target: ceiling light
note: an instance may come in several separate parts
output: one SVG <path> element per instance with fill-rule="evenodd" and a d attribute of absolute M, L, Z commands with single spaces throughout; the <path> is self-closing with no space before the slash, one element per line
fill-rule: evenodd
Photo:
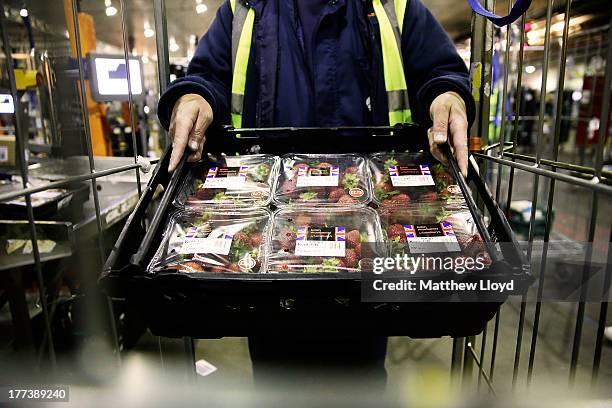
<path fill-rule="evenodd" d="M 208 9 L 209 8 L 205 5 L 207 4 L 202 3 L 202 0 L 196 0 L 196 12 L 197 14 L 201 14 L 207 11 Z"/>
<path fill-rule="evenodd" d="M 148 21 L 145 21 L 144 24 L 144 36 L 147 38 L 153 37 L 155 34 L 155 32 L 151 27 Z"/>
<path fill-rule="evenodd" d="M 149 106 L 145 105 L 143 109 L 143 110 L 145 114 L 149 114 L 150 110 Z"/>
<path fill-rule="evenodd" d="M 20 16 L 24 18 L 28 17 L 28 11 L 25 7 L 19 10 L 21 11 L 19 12 Z"/>
<path fill-rule="evenodd" d="M 118 10 L 113 6 L 112 5 L 111 0 L 105 0 L 105 4 L 106 8 L 105 11 L 106 16 L 111 17 L 117 14 Z"/>
<path fill-rule="evenodd" d="M 525 72 L 529 74 L 531 74 L 535 72 L 536 71 L 536 67 L 532 65 L 530 65 L 525 67 Z"/>
<path fill-rule="evenodd" d="M 174 37 L 171 37 L 169 43 L 169 50 L 172 52 L 177 52 L 180 48 L 180 47 L 177 43 Z"/>

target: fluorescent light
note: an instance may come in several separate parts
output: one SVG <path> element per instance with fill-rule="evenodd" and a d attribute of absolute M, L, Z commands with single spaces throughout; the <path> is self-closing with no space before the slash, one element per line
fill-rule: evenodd
<path fill-rule="evenodd" d="M 536 67 L 532 65 L 530 65 L 525 67 L 525 72 L 529 74 L 531 74 L 535 72 L 536 71 Z"/>
<path fill-rule="evenodd" d="M 108 6 L 105 10 L 105 14 L 109 17 L 111 17 L 117 14 L 118 10 L 115 7 L 111 5 L 112 6 Z"/>
<path fill-rule="evenodd" d="M 143 110 L 145 114 L 149 114 L 150 110 L 149 106 L 147 106 L 145 105 L 143 109 Z"/>
<path fill-rule="evenodd" d="M 26 8 L 22 8 L 19 13 L 21 17 L 25 18 L 28 17 L 29 13 L 28 15 L 28 10 Z"/>
<path fill-rule="evenodd" d="M 580 101 L 582 98 L 582 92 L 578 91 L 574 91 L 572 94 L 572 100 L 576 102 Z"/>
<path fill-rule="evenodd" d="M 155 35 L 155 31 L 149 27 L 144 29 L 144 36 L 147 38 L 153 37 Z"/>
<path fill-rule="evenodd" d="M 180 47 L 177 43 L 174 37 L 171 37 L 169 43 L 169 50 L 172 52 L 177 52 L 180 48 Z"/>
<path fill-rule="evenodd" d="M 196 5 L 196 12 L 197 14 L 201 14 L 207 11 L 208 9 L 209 8 L 205 5 L 207 4 L 200 3 Z"/>

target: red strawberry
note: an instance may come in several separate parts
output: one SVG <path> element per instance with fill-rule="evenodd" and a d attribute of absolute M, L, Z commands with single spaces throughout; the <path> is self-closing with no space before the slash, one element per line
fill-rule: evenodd
<path fill-rule="evenodd" d="M 346 235 L 346 243 L 348 248 L 354 248 L 358 245 L 360 244 L 360 234 L 358 230 L 350 230 Z"/>
<path fill-rule="evenodd" d="M 393 188 L 392 184 L 387 181 L 383 181 L 378 183 L 375 185 L 375 188 L 380 190 L 384 192 L 388 192 L 392 190 Z"/>
<path fill-rule="evenodd" d="M 280 194 L 285 195 L 293 194 L 296 190 L 296 187 L 297 179 L 293 179 L 285 180 L 281 185 L 279 189 Z"/>
<path fill-rule="evenodd" d="M 243 272 L 237 263 L 232 263 L 227 266 L 227 270 L 230 272 Z"/>
<path fill-rule="evenodd" d="M 352 166 L 347 168 L 346 168 L 344 172 L 347 174 L 357 174 L 359 170 L 357 166 Z"/>
<path fill-rule="evenodd" d="M 237 243 L 241 243 L 247 245 L 251 245 L 250 237 L 246 234 L 242 232 L 237 232 L 233 237 L 233 241 Z"/>
<path fill-rule="evenodd" d="M 399 238 L 400 242 L 406 242 L 406 238 L 403 225 L 399 224 L 391 224 L 387 229 L 388 239 L 393 240 Z"/>
<path fill-rule="evenodd" d="M 342 197 L 347 194 L 346 193 L 345 190 L 341 188 L 334 188 L 329 194 L 329 201 L 336 202 Z"/>
<path fill-rule="evenodd" d="M 347 194 L 345 194 L 338 199 L 338 204 L 353 204 L 357 201 L 349 195 Z"/>
<path fill-rule="evenodd" d="M 358 266 L 359 258 L 354 249 L 348 248 L 350 249 L 346 249 L 344 260 L 348 268 L 355 268 Z"/>
<path fill-rule="evenodd" d="M 281 248 L 286 251 L 291 251 L 295 248 L 296 242 L 296 234 L 291 229 L 285 228 L 280 231 L 278 239 L 279 239 Z"/>
<path fill-rule="evenodd" d="M 263 237 L 261 233 L 252 233 L 250 237 L 250 245 L 255 248 L 258 248 L 261 244 L 263 240 Z"/>
<path fill-rule="evenodd" d="M 205 270 L 203 266 L 199 263 L 194 261 L 190 261 L 179 264 L 176 269 L 180 271 L 191 272 L 204 272 Z"/>
<path fill-rule="evenodd" d="M 387 200 L 385 200 L 385 203 L 388 204 L 395 206 L 402 206 L 407 204 L 411 201 L 410 197 L 406 194 L 399 194 L 392 197 Z"/>
<path fill-rule="evenodd" d="M 438 199 L 438 195 L 434 192 L 432 191 L 428 191 L 419 195 L 419 201 L 428 202 L 432 202 L 437 200 Z"/>
<path fill-rule="evenodd" d="M 454 180 L 453 176 L 447 171 L 443 170 L 434 173 L 435 178 L 437 182 L 444 182 L 448 184 L 454 184 Z"/>
<path fill-rule="evenodd" d="M 357 257 L 357 258 L 361 258 L 361 256 L 362 244 L 360 243 L 356 245 L 353 250 L 354 250 Z"/>

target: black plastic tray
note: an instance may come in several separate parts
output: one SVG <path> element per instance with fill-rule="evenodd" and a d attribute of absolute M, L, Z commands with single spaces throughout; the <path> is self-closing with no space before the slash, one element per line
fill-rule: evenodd
<path fill-rule="evenodd" d="M 109 296 L 123 298 L 132 303 L 139 309 L 154 334 L 170 337 L 216 338 L 226 336 L 245 336 L 274 332 L 310 332 L 320 330 L 326 333 L 362 333 L 419 337 L 464 336 L 478 334 L 506 297 L 491 298 L 486 293 L 477 293 L 461 302 L 448 302 L 444 299 L 405 303 L 361 303 L 361 277 L 357 274 L 187 274 L 175 271 L 147 274 L 145 268 L 161 241 L 161 237 L 175 194 L 190 166 L 184 159 L 172 176 L 166 172 L 170 154 L 166 152 L 105 264 L 100 283 Z M 310 153 L 418 150 L 428 148 L 424 130 L 413 126 L 319 129 L 229 129 L 207 140 L 207 149 L 214 152 L 269 153 L 306 152 Z M 515 294 L 525 292 L 532 280 L 527 263 L 502 212 L 495 203 L 475 167 L 471 167 L 467 179 L 474 182 L 477 195 L 487 208 L 491 221 L 487 228 L 472 196 L 463 194 L 494 264 L 484 273 L 462 275 L 461 280 L 472 280 L 487 277 L 494 279 L 512 277 L 515 281 Z M 164 186 L 165 193 L 146 230 L 143 223 L 153 192 L 160 185 Z M 463 192 L 469 188 L 465 179 L 460 175 L 455 161 L 451 160 L 451 170 Z M 501 242 L 505 242 L 501 253 L 494 244 L 492 234 Z M 448 274 L 430 274 L 431 279 L 448 279 Z"/>

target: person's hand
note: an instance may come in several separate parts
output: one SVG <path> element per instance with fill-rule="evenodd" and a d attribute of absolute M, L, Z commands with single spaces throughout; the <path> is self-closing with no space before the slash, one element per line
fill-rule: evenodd
<path fill-rule="evenodd" d="M 186 146 L 191 152 L 188 158 L 189 161 L 196 161 L 201 158 L 205 139 L 205 134 L 206 130 L 213 120 L 213 112 L 209 103 L 201 96 L 197 94 L 186 94 L 177 100 L 172 111 L 169 133 L 172 143 L 172 152 L 168 171 L 173 172 L 183 156 Z"/>
<path fill-rule="evenodd" d="M 460 169 L 464 176 L 467 176 L 468 160 L 468 141 L 467 137 L 468 123 L 465 102 L 456 92 L 446 92 L 436 97 L 433 101 L 430 107 L 430 115 L 433 122 L 433 127 L 428 130 L 428 134 L 430 150 L 433 156 L 444 164 L 448 162 L 440 150 L 438 145 L 442 144 L 447 142 L 449 132 L 450 130 L 450 144 L 458 163 Z"/>

